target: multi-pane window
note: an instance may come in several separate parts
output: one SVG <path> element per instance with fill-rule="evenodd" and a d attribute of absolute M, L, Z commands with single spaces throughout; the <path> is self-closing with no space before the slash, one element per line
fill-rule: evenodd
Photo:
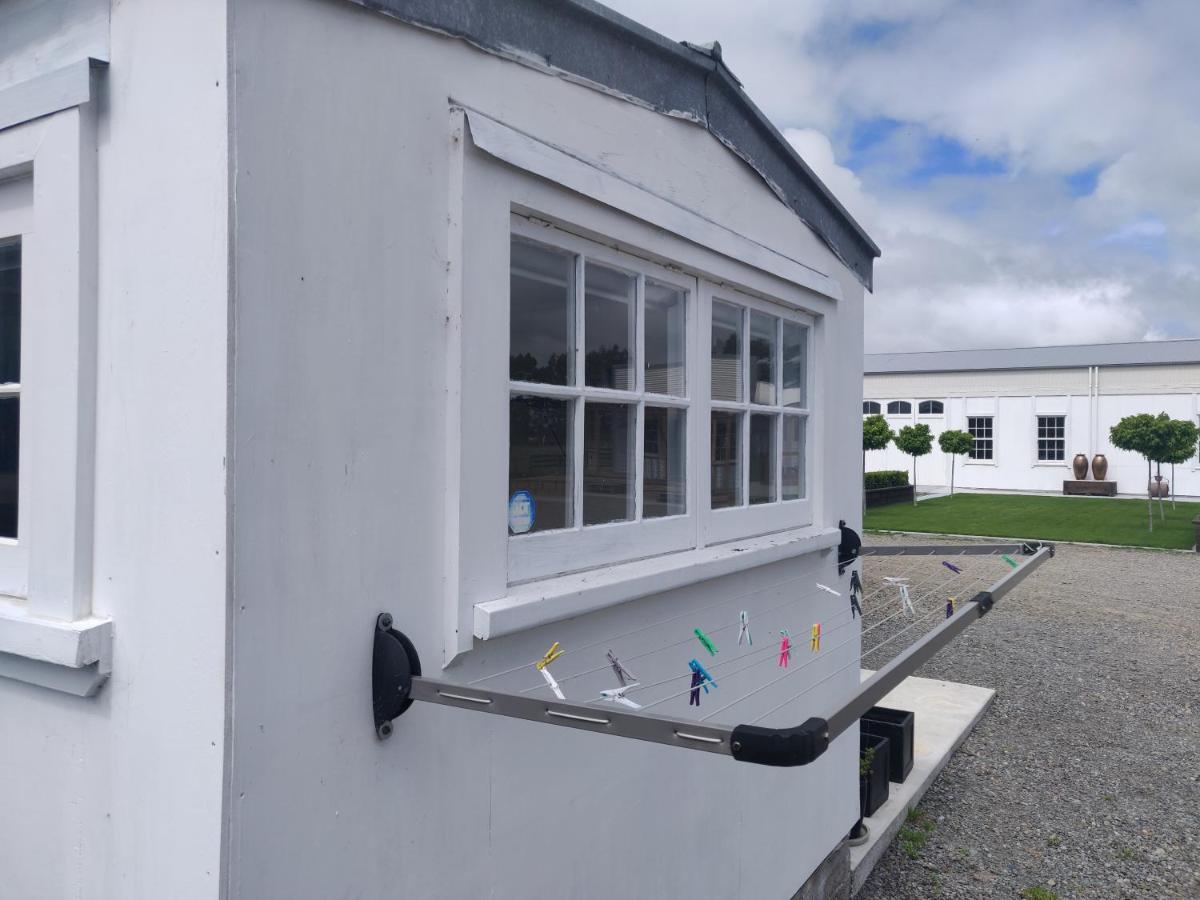
<path fill-rule="evenodd" d="M 797 500 L 805 496 L 805 451 L 808 408 L 807 383 L 809 329 L 806 324 L 740 304 L 714 299 L 712 303 L 711 350 L 710 484 L 712 509 L 719 509 Z"/>
<path fill-rule="evenodd" d="M 921 415 L 940 415 L 944 414 L 944 405 L 942 401 L 932 400 L 925 400 L 918 403 L 918 413 Z"/>
<path fill-rule="evenodd" d="M 0 538 L 17 539 L 19 489 L 18 483 L 21 377 L 21 238 L 0 239 Z"/>
<path fill-rule="evenodd" d="M 686 397 L 686 326 L 689 298 L 687 290 L 610 263 L 514 236 L 511 243 L 510 274 L 509 524 L 512 535 L 685 515 L 688 401 Z"/>
<path fill-rule="evenodd" d="M 967 430 L 974 440 L 968 458 L 976 460 L 993 460 L 993 417 L 989 416 L 967 418 Z"/>
<path fill-rule="evenodd" d="M 1042 461 L 1063 461 L 1065 457 L 1065 416 L 1037 416 L 1037 460 Z"/>
<path fill-rule="evenodd" d="M 879 414 L 881 411 L 881 406 L 879 402 L 873 401 L 863 401 L 863 414 L 868 415 Z"/>
<path fill-rule="evenodd" d="M 911 414 L 912 410 L 911 403 L 907 401 L 890 401 L 887 406 L 887 413 L 890 415 L 907 414 Z"/>

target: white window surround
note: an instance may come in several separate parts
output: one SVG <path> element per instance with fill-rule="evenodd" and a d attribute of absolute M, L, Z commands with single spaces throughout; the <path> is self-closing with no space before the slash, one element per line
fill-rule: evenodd
<path fill-rule="evenodd" d="M 96 279 L 96 178 L 94 105 L 97 65 L 87 60 L 0 93 L 0 181 L 32 178 L 31 206 L 22 225 L 22 400 L 20 442 L 18 539 L 0 542 L 0 674 L 83 694 L 93 693 L 110 667 L 111 621 L 91 614 L 92 561 Z M 12 221 L 0 221 L 0 233 L 12 229 Z M 49 671 L 47 667 L 75 670 L 75 674 Z"/>
<path fill-rule="evenodd" d="M 781 255 L 605 169 L 603 165 L 524 135 L 477 113 L 454 108 L 450 112 L 450 205 L 447 300 L 447 478 L 444 665 L 471 648 L 473 638 L 492 638 L 806 552 L 828 551 L 838 544 L 838 531 L 822 517 L 822 423 L 819 414 L 807 422 L 807 498 L 797 501 L 708 513 L 709 472 L 708 405 L 697 406 L 696 384 L 707 386 L 710 375 L 706 340 L 689 342 L 689 397 L 688 516 L 676 517 L 698 529 L 697 539 L 679 551 L 516 584 L 510 576 L 506 518 L 508 457 L 479 435 L 508 434 L 507 341 L 495 341 L 495 334 L 507 334 L 507 289 L 509 245 L 513 214 L 524 217 L 531 236 L 551 227 L 663 267 L 677 279 L 695 280 L 699 303 L 690 309 L 689 333 L 709 334 L 712 293 L 752 305 L 763 303 L 777 315 L 797 310 L 810 327 L 808 388 L 812 410 L 824 410 L 827 388 L 813 360 L 827 358 L 825 317 L 841 297 L 835 281 L 813 268 Z M 721 523 L 719 513 L 767 513 L 753 529 Z"/>
<path fill-rule="evenodd" d="M 1048 411 L 1036 410 L 1031 419 L 1032 455 L 1031 465 L 1035 467 L 1050 468 L 1070 468 L 1070 455 L 1067 449 L 1071 437 L 1070 430 L 1071 423 L 1070 418 L 1066 411 L 1058 411 L 1052 406 Z M 1059 460 L 1043 460 L 1038 458 L 1039 420 L 1045 418 L 1063 418 L 1063 458 Z"/>

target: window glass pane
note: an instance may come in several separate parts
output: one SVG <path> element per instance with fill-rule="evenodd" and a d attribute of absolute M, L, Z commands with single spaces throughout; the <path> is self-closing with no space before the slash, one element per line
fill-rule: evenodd
<path fill-rule="evenodd" d="M 634 390 L 633 371 L 634 321 L 636 277 L 589 262 L 585 268 L 585 322 L 584 327 L 586 346 L 585 371 L 587 386 L 627 390 Z"/>
<path fill-rule="evenodd" d="M 944 413 L 944 404 L 940 401 L 920 401 L 918 408 L 918 413 L 922 415 L 940 415 Z"/>
<path fill-rule="evenodd" d="M 776 401 L 775 367 L 777 318 L 751 310 L 750 317 L 750 352 L 751 398 L 752 403 L 773 405 Z"/>
<path fill-rule="evenodd" d="M 645 286 L 645 386 L 647 392 L 683 397 L 686 392 L 685 367 L 685 295 L 683 291 L 647 280 Z"/>
<path fill-rule="evenodd" d="M 808 327 L 792 322 L 784 321 L 783 326 L 783 387 L 782 406 L 803 408 L 807 406 L 806 394 Z M 879 411 L 877 403 L 874 411 Z"/>
<path fill-rule="evenodd" d="M 583 508 L 583 525 L 592 525 L 615 521 L 631 520 L 634 516 L 634 407 L 630 405 L 587 402 L 585 406 L 584 421 Z"/>
<path fill-rule="evenodd" d="M 21 247 L 20 238 L 0 240 L 0 383 L 20 383 L 21 320 Z"/>
<path fill-rule="evenodd" d="M 787 500 L 799 499 L 805 495 L 805 434 L 806 420 L 800 416 L 784 416 L 783 421 L 782 450 L 782 499 Z"/>
<path fill-rule="evenodd" d="M 686 510 L 686 411 L 678 409 L 647 406 L 644 411 L 643 508 L 643 519 L 684 514 Z"/>
<path fill-rule="evenodd" d="M 776 455 L 774 438 L 776 423 L 776 416 L 771 415 L 753 414 L 750 421 L 749 476 L 749 504 L 758 504 L 772 502 L 776 500 L 775 477 L 775 463 Z"/>
<path fill-rule="evenodd" d="M 711 507 L 715 509 L 742 505 L 741 491 L 740 451 L 741 439 L 741 413 L 713 411 L 711 415 Z"/>
<path fill-rule="evenodd" d="M 573 383 L 574 307 L 574 257 L 570 254 L 514 238 L 511 243 L 510 284 L 510 376 L 511 380 L 562 385 Z"/>
<path fill-rule="evenodd" d="M 888 414 L 911 414 L 912 410 L 911 404 L 907 401 L 893 401 L 888 403 L 887 410 Z"/>
<path fill-rule="evenodd" d="M 742 401 L 742 313 L 741 308 L 714 301 L 712 305 L 712 352 L 711 395 L 713 400 Z"/>
<path fill-rule="evenodd" d="M 510 423 L 509 498 L 519 491 L 528 491 L 534 501 L 532 532 L 568 527 L 572 522 L 571 508 L 573 492 L 570 472 L 571 460 L 573 401 L 518 395 L 510 398 Z"/>
<path fill-rule="evenodd" d="M 863 414 L 879 414 L 881 411 L 881 407 L 878 402 L 870 401 L 865 401 L 863 404 Z"/>
<path fill-rule="evenodd" d="M 0 399 L 0 537 L 17 539 L 18 489 L 19 434 L 20 397 L 7 397 Z"/>

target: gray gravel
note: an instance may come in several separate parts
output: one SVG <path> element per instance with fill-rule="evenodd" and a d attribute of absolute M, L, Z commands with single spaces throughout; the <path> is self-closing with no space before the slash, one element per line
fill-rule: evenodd
<path fill-rule="evenodd" d="M 1056 556 L 916 674 L 996 688 L 995 703 L 928 792 L 919 807 L 936 824 L 926 845 L 913 860 L 894 842 L 859 894 L 859 899 L 1007 897 L 1200 898 L 1200 617 L 1200 556 L 1184 554 L 1060 545 Z M 863 642 L 869 647 L 892 626 L 886 626 Z M 874 583 L 869 559 L 866 564 L 868 596 Z M 905 539 L 876 537 L 870 543 L 899 542 Z M 882 654 L 892 656 L 903 638 Z"/>

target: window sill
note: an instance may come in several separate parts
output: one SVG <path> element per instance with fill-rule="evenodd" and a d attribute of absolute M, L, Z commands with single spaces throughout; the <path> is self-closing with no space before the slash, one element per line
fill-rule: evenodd
<path fill-rule="evenodd" d="M 0 675 L 83 696 L 94 694 L 111 671 L 112 622 L 108 618 L 92 616 L 72 622 L 42 618 L 30 614 L 15 603 L 0 602 Z"/>
<path fill-rule="evenodd" d="M 812 552 L 829 550 L 840 543 L 840 531 L 835 528 L 808 527 L 554 578 L 514 587 L 506 596 L 476 604 L 474 608 L 474 636 L 487 640 L 594 611 L 643 597 Z"/>

